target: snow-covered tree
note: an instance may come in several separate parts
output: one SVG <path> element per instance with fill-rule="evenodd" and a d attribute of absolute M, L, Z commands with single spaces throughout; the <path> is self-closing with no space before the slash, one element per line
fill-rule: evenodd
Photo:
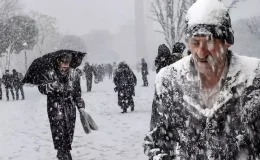
<path fill-rule="evenodd" d="M 36 22 L 37 27 L 39 31 L 39 36 L 38 36 L 36 45 L 39 51 L 40 55 L 43 53 L 43 49 L 42 49 L 44 45 L 46 40 L 52 39 L 57 35 L 56 18 L 54 18 L 50 16 L 42 14 L 38 12 L 33 11 L 30 15 L 32 16 L 32 17 Z"/>
<path fill-rule="evenodd" d="M 64 36 L 61 40 L 59 47 L 59 49 L 68 49 L 77 51 L 86 52 L 86 46 L 84 42 L 80 37 L 73 35 L 66 35 L 68 36 Z"/>
<path fill-rule="evenodd" d="M 259 40 L 260 38 L 260 28 L 259 30 L 260 22 L 260 17 L 254 17 L 250 19 L 247 23 L 247 25 L 251 33 L 257 37 Z"/>
<path fill-rule="evenodd" d="M 20 5 L 19 0 L 0 0 L 0 20 L 7 20 L 5 19 L 12 17 L 10 16 L 14 16 L 14 14 L 21 10 L 21 3 Z"/>
<path fill-rule="evenodd" d="M 10 54 L 15 53 L 19 53 L 23 50 L 32 50 L 37 41 L 38 33 L 38 29 L 37 29 L 35 20 L 34 20 L 28 16 L 24 15 L 17 15 L 19 16 L 14 16 L 10 18 L 6 21 L 1 21 L 0 24 L 0 53 L 7 53 L 6 67 L 8 70 L 10 63 Z"/>

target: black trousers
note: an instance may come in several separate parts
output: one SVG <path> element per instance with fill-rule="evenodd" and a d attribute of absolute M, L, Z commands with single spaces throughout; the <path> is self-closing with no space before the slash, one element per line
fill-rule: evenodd
<path fill-rule="evenodd" d="M 19 86 L 15 86 L 16 96 L 16 100 L 20 99 L 19 98 L 19 90 L 21 93 L 22 99 L 26 98 L 25 97 L 24 94 L 23 85 L 17 85 Z"/>
<path fill-rule="evenodd" d="M 2 86 L 0 81 L 0 100 L 2 100 Z"/>
<path fill-rule="evenodd" d="M 148 86 L 148 82 L 147 75 L 143 75 L 142 77 L 143 81 L 144 85 L 143 83 L 144 86 Z"/>
<path fill-rule="evenodd" d="M 6 97 L 8 101 L 9 99 L 9 89 L 11 92 L 13 100 L 15 99 L 14 94 L 13 87 L 11 86 L 5 86 L 6 92 Z"/>
<path fill-rule="evenodd" d="M 92 88 L 92 77 L 86 77 L 86 79 L 87 91 L 90 92 Z"/>

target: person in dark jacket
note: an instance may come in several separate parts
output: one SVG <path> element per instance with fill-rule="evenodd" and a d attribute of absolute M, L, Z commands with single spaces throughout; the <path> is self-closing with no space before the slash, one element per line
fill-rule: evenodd
<path fill-rule="evenodd" d="M 19 98 L 19 91 L 21 92 L 22 100 L 24 100 L 25 96 L 24 98 L 24 93 L 22 81 L 23 77 L 22 73 L 17 72 L 14 68 L 13 71 L 13 81 L 14 79 L 13 84 L 14 88 L 16 92 L 16 100 L 20 99 Z"/>
<path fill-rule="evenodd" d="M 148 77 L 147 79 L 148 73 L 149 75 L 148 68 L 147 63 L 146 63 L 144 58 L 142 58 L 141 63 L 142 78 L 143 80 L 143 86 L 148 86 Z"/>
<path fill-rule="evenodd" d="M 94 66 L 92 66 L 87 62 L 86 61 L 83 71 L 85 74 L 86 78 L 87 92 L 91 92 L 92 87 L 93 75 L 95 75 L 95 71 L 93 67 Z"/>
<path fill-rule="evenodd" d="M 12 95 L 13 100 L 15 100 L 13 88 L 13 80 L 14 82 L 13 75 L 11 74 L 9 74 L 9 70 L 6 70 L 4 75 L 3 76 L 2 80 L 4 85 L 5 85 L 6 93 L 7 101 L 9 101 L 9 89 Z"/>
<path fill-rule="evenodd" d="M 109 79 L 112 79 L 113 69 L 113 67 L 109 62 L 108 67 L 108 73 Z"/>
<path fill-rule="evenodd" d="M 173 47 L 172 54 L 172 63 L 174 63 L 178 61 L 183 58 L 183 53 L 186 48 L 185 44 L 181 42 L 176 42 Z"/>
<path fill-rule="evenodd" d="M 158 73 L 161 69 L 162 68 L 171 64 L 172 64 L 172 61 L 170 49 L 164 44 L 161 44 L 158 49 L 158 54 L 155 60 L 156 73 Z"/>
<path fill-rule="evenodd" d="M 123 111 L 120 113 L 127 113 L 127 108 L 130 107 L 131 107 L 131 111 L 134 111 L 134 106 L 135 108 L 133 97 L 135 94 L 135 87 L 137 83 L 137 80 L 135 75 L 128 65 L 124 62 L 120 62 L 118 66 L 117 73 L 116 71 L 114 79 L 114 83 L 116 86 L 115 91 L 119 92 L 118 93 L 118 104 L 122 109 Z"/>
<path fill-rule="evenodd" d="M 2 77 L 0 77 L 0 100 L 2 100 Z"/>
<path fill-rule="evenodd" d="M 65 53 L 58 57 L 57 60 L 56 67 L 48 72 L 44 75 L 46 83 L 39 85 L 38 88 L 41 93 L 47 96 L 47 109 L 50 125 L 54 147 L 57 151 L 57 158 L 60 160 L 72 160 L 72 157 L 70 153 L 74 133 L 76 117 L 76 106 L 80 112 L 84 111 L 85 105 L 84 101 L 81 97 L 81 89 L 79 79 L 79 72 L 72 68 L 70 68 L 70 62 L 72 58 L 70 54 Z"/>

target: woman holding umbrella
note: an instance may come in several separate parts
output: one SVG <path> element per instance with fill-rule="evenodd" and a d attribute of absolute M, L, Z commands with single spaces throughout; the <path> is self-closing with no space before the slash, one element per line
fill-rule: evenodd
<path fill-rule="evenodd" d="M 71 144 L 72 144 L 76 118 L 76 106 L 82 115 L 82 113 L 86 114 L 85 109 L 85 105 L 84 101 L 81 97 L 81 91 L 79 77 L 78 79 L 79 74 L 75 69 L 81 64 L 82 60 L 86 53 L 77 52 L 68 50 L 61 50 L 56 52 L 48 54 L 35 60 L 32 64 L 27 72 L 25 77 L 23 81 L 25 83 L 29 83 L 38 85 L 38 89 L 42 94 L 47 95 L 47 109 L 54 146 L 57 151 L 57 158 L 60 160 L 72 160 L 72 157 L 70 151 L 72 149 Z"/>

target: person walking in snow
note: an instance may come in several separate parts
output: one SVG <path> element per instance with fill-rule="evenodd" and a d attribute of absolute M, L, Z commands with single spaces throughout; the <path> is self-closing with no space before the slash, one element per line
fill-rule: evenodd
<path fill-rule="evenodd" d="M 93 66 L 92 66 L 87 62 L 86 61 L 84 68 L 84 70 L 83 70 L 85 74 L 86 78 L 87 92 L 91 92 L 92 87 L 93 75 L 95 75 L 95 72 Z"/>
<path fill-rule="evenodd" d="M 2 100 L 2 76 L 1 67 L 0 70 L 0 100 Z"/>
<path fill-rule="evenodd" d="M 107 66 L 108 70 L 108 73 L 109 79 L 112 79 L 113 70 L 113 66 L 109 63 Z"/>
<path fill-rule="evenodd" d="M 147 79 L 148 73 L 149 75 L 148 68 L 147 63 L 146 63 L 144 58 L 142 58 L 141 61 L 141 69 L 143 82 L 143 86 L 148 86 L 148 77 Z"/>
<path fill-rule="evenodd" d="M 155 60 L 156 73 L 157 73 L 163 68 L 166 66 L 170 65 L 171 63 L 172 65 L 172 61 L 170 49 L 164 44 L 160 44 L 162 45 L 159 45 L 158 50 L 158 54 Z"/>
<path fill-rule="evenodd" d="M 113 79 L 114 79 L 116 71 L 117 71 L 117 65 L 115 61 L 113 64 Z"/>
<path fill-rule="evenodd" d="M 137 83 L 137 80 L 135 75 L 128 65 L 124 62 L 120 62 L 118 66 L 117 72 L 115 73 L 114 82 L 115 86 L 116 84 L 115 91 L 118 92 L 118 104 L 121 108 L 123 111 L 120 113 L 127 113 L 128 106 L 129 107 L 131 107 L 131 111 L 134 111 L 134 106 L 135 108 L 133 97 L 135 94 L 135 87 Z"/>
<path fill-rule="evenodd" d="M 174 63 L 183 58 L 183 53 L 186 47 L 184 43 L 180 42 L 176 42 L 173 47 L 172 54 L 172 63 Z"/>
<path fill-rule="evenodd" d="M 182 159 L 203 160 L 207 160 L 211 159 L 216 160 L 253 160 L 260 158 L 260 121 L 260 60 L 256 58 L 241 56 L 232 52 L 229 47 L 234 44 L 234 35 L 228 10 L 223 4 L 217 0 L 197 0 L 189 9 L 186 16 L 186 27 L 185 31 L 186 39 L 191 55 L 183 58 L 172 65 L 164 68 L 157 76 L 155 86 L 156 89 L 152 111 L 150 131 L 145 138 L 144 146 L 145 154 L 149 156 L 149 160 L 155 159 L 162 160 Z"/>
<path fill-rule="evenodd" d="M 22 73 L 17 72 L 14 68 L 13 70 L 13 84 L 16 94 L 16 100 L 20 99 L 19 98 L 19 91 L 21 92 L 22 100 L 26 99 L 25 98 L 24 94 L 23 85 L 22 81 L 23 77 Z"/>
<path fill-rule="evenodd" d="M 5 86 L 6 94 L 7 101 L 9 101 L 9 90 L 10 90 L 13 100 L 15 100 L 13 88 L 13 84 L 14 78 L 13 80 L 13 75 L 9 73 L 9 70 L 6 70 L 5 73 L 2 78 L 2 81 Z"/>
<path fill-rule="evenodd" d="M 60 160 L 73 160 L 70 152 L 74 133 L 76 117 L 76 110 L 75 106 L 77 106 L 80 112 L 84 112 L 85 105 L 84 101 L 81 97 L 81 89 L 79 80 L 80 75 L 76 70 L 70 67 L 72 58 L 71 54 L 64 52 L 56 58 L 56 61 L 53 68 L 42 76 L 46 78 L 46 83 L 39 85 L 38 88 L 41 93 L 47 96 L 47 109 L 50 125 L 54 146 L 57 151 L 57 158 Z"/>

